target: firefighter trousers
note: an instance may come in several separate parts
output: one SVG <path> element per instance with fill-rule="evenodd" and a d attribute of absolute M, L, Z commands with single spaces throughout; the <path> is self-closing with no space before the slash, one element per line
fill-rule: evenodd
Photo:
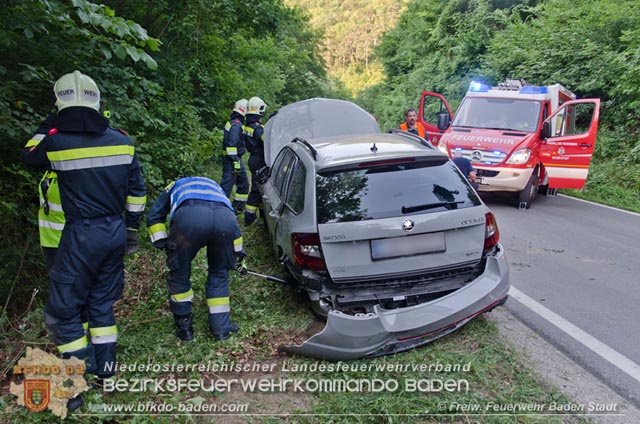
<path fill-rule="evenodd" d="M 259 186 L 255 172 L 265 166 L 266 164 L 262 156 L 262 155 L 252 153 L 249 158 L 248 163 L 249 168 L 251 172 L 251 188 L 248 196 L 246 208 L 246 212 L 250 214 L 256 214 L 258 208 L 261 203 L 262 197 L 259 191 Z"/>
<path fill-rule="evenodd" d="M 121 297 L 124 281 L 124 257 L 126 245 L 126 231 L 122 216 L 115 215 L 110 217 L 84 220 L 69 218 L 65 226 L 53 267 L 49 271 L 49 295 L 44 312 L 46 327 L 63 358 L 76 357 L 85 361 L 86 371 L 104 378 L 113 374 L 116 360 L 116 343 L 118 335 L 113 308 L 113 303 Z M 83 327 L 83 310 L 88 316 L 91 338 L 89 343 Z"/>
<path fill-rule="evenodd" d="M 241 168 L 237 174 L 234 173 L 233 160 L 227 156 L 223 160 L 223 167 L 220 185 L 228 198 L 231 198 L 233 186 L 236 185 L 236 192 L 234 201 L 239 202 L 246 202 L 249 190 L 249 181 L 247 175 L 245 166 L 241 155 L 238 156 L 240 162 Z"/>
<path fill-rule="evenodd" d="M 228 270 L 233 269 L 235 262 L 234 241 L 240 232 L 235 215 L 230 208 L 219 202 L 191 199 L 182 203 L 176 211 L 171 222 L 167 251 L 167 264 L 170 270 L 167 278 L 170 310 L 175 316 L 184 316 L 192 313 L 193 292 L 190 278 L 192 260 L 203 246 L 207 248 L 208 274 L 205 287 L 208 309 L 208 319 L 211 330 L 215 336 L 227 333 L 230 329 L 230 311 L 228 277 Z"/>

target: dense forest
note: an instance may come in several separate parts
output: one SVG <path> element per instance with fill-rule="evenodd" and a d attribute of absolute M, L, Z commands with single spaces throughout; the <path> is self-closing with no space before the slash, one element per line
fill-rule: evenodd
<path fill-rule="evenodd" d="M 534 84 L 561 83 L 581 97 L 602 98 L 601 124 L 595 158 L 586 189 L 631 208 L 638 208 L 640 188 L 640 115 L 636 112 L 640 104 L 640 3 L 635 0 L 454 0 L 378 1 L 234 0 L 194 0 L 182 3 L 163 0 L 120 0 L 93 2 L 86 0 L 8 0 L 0 7 L 0 128 L 4 136 L 0 149 L 1 197 L 0 296 L 3 320 L 8 318 L 4 300 L 11 289 L 25 297 L 37 276 L 42 276 L 43 260 L 38 248 L 36 217 L 38 175 L 22 166 L 19 153 L 33 131 L 52 108 L 51 86 L 60 75 L 78 69 L 96 79 L 103 92 L 103 107 L 111 112 L 112 125 L 126 129 L 135 142 L 151 197 L 172 177 L 201 172 L 220 151 L 221 129 L 236 99 L 258 95 L 268 103 L 270 112 L 290 102 L 314 96 L 345 97 L 357 92 L 356 102 L 377 116 L 383 129 L 398 125 L 406 108 L 416 105 L 422 90 L 439 91 L 456 107 L 472 79 L 495 83 L 507 77 L 524 78 Z"/>
<path fill-rule="evenodd" d="M 384 76 L 381 62 L 377 59 L 376 48 L 380 45 L 384 33 L 393 28 L 405 7 L 407 0 L 285 0 L 286 4 L 295 5 L 304 9 L 310 15 L 310 24 L 322 33 L 320 54 L 324 60 L 329 75 L 335 87 L 344 89 L 347 95 L 354 95 L 374 84 L 380 83 Z"/>

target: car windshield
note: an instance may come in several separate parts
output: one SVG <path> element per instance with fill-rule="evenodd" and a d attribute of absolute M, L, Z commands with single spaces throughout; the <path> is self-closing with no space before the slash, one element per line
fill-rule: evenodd
<path fill-rule="evenodd" d="M 370 166 L 361 163 L 357 168 L 328 172 L 320 172 L 317 176 L 316 188 L 318 223 L 328 223 L 358 221 L 439 212 L 476 206 L 480 204 L 478 196 L 455 165 L 447 159 L 427 160 Z"/>
<path fill-rule="evenodd" d="M 467 97 L 462 104 L 456 114 L 455 120 L 452 125 L 456 127 L 484 128 L 502 130 L 510 130 L 526 132 L 535 132 L 537 128 L 541 106 L 539 101 L 514 99 L 492 98 Z"/>

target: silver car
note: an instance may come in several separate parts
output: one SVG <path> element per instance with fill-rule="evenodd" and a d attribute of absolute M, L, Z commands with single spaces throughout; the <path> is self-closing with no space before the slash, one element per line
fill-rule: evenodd
<path fill-rule="evenodd" d="M 346 101 L 315 98 L 284 106 L 265 126 L 266 159 L 272 174 L 262 189 L 267 226 L 275 255 L 309 297 L 313 310 L 327 320 L 324 330 L 297 346 L 282 346 L 281 350 L 328 360 L 344 360 L 395 353 L 430 342 L 459 328 L 476 316 L 505 302 L 509 286 L 508 266 L 494 216 L 448 157 L 417 136 L 399 131 L 381 133 L 373 116 L 354 104 Z"/>

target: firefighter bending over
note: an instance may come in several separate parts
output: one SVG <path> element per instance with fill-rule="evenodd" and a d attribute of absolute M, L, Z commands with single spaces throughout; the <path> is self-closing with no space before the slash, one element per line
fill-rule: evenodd
<path fill-rule="evenodd" d="M 166 250 L 169 271 L 167 279 L 169 295 L 169 307 L 174 316 L 178 337 L 184 341 L 193 340 L 192 307 L 193 292 L 190 280 L 191 270 L 191 262 L 201 248 L 207 247 L 208 275 L 205 286 L 208 309 L 208 318 L 210 330 L 217 341 L 227 340 L 231 333 L 238 333 L 238 326 L 230 320 L 230 310 L 228 276 L 228 271 L 235 268 L 236 260 L 242 261 L 246 255 L 243 249 L 241 233 L 232 205 L 219 185 L 210 179 L 202 177 L 187 177 L 178 180 L 168 185 L 155 201 L 147 216 L 147 222 L 152 243 L 157 248 Z M 169 214 L 170 232 L 168 233 L 165 224 L 167 214 Z"/>

